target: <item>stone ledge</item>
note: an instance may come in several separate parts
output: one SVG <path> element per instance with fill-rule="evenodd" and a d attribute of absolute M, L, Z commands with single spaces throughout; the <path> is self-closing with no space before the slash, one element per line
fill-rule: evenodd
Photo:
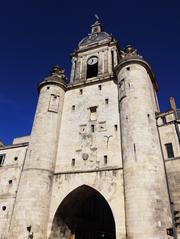
<path fill-rule="evenodd" d="M 0 199 L 14 198 L 16 198 L 16 194 L 0 194 Z"/>
<path fill-rule="evenodd" d="M 17 144 L 9 145 L 1 147 L 0 146 L 0 151 L 3 150 L 4 150 L 12 148 L 25 147 L 29 145 L 29 142 L 25 142 L 27 143 L 23 143 Z"/>
<path fill-rule="evenodd" d="M 166 158 L 165 161 L 169 161 L 180 160 L 180 156 L 178 157 L 170 158 Z"/>
<path fill-rule="evenodd" d="M 108 171 L 117 170 L 121 170 L 124 168 L 120 167 L 107 167 L 105 168 L 98 169 L 86 170 L 76 170 L 72 171 L 74 170 L 69 171 L 65 171 L 54 173 L 54 175 L 68 174 L 83 173 L 92 173 L 97 172 Z"/>
<path fill-rule="evenodd" d="M 0 171 L 4 169 L 6 170 L 8 168 L 14 168 L 18 169 L 16 168 L 21 169 L 22 168 L 22 164 L 18 163 L 14 163 L 14 164 L 3 165 L 0 167 Z"/>

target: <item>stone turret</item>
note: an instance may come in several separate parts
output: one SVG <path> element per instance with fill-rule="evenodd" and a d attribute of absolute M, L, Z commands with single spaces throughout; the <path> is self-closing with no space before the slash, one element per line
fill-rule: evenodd
<path fill-rule="evenodd" d="M 66 88 L 64 71 L 59 66 L 53 67 L 50 75 L 41 82 L 38 88 L 39 92 L 39 97 L 31 135 L 31 138 L 21 178 L 14 211 L 10 232 L 10 238 L 14 238 L 23 239 L 28 238 L 28 233 L 27 228 L 31 228 L 31 233 L 33 233 L 34 238 L 42 239 L 46 238 L 47 224 L 49 212 L 49 208 L 51 193 L 52 179 L 56 157 L 56 153 L 59 137 L 58 133 L 61 125 L 61 119 L 63 106 L 64 96 Z"/>
<path fill-rule="evenodd" d="M 116 70 L 118 84 L 119 98 L 121 132 L 122 148 L 122 156 L 124 172 L 125 211 L 126 211 L 127 238 L 131 239 L 135 239 L 139 238 L 144 239 L 163 239 L 168 238 L 166 232 L 166 227 L 171 226 L 169 200 L 162 156 L 157 128 L 156 123 L 155 114 L 158 110 L 158 105 L 156 99 L 156 92 L 158 88 L 156 81 L 150 66 L 137 52 L 132 46 L 127 46 L 121 53 L 121 58 Z"/>

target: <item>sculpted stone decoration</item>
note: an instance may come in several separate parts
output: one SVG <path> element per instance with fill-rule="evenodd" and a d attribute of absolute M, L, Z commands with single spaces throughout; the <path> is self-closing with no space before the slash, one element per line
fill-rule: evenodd
<path fill-rule="evenodd" d="M 139 55 L 137 49 L 136 49 L 132 46 L 131 45 L 127 45 L 121 52 L 120 50 L 121 56 L 121 58 L 130 57 L 137 57 L 141 58 L 143 57 Z"/>
<path fill-rule="evenodd" d="M 39 85 L 38 90 L 40 91 L 41 88 L 45 85 L 51 82 L 52 83 L 63 85 L 64 88 L 65 86 L 65 84 L 67 79 L 64 73 L 65 71 L 57 65 L 51 68 L 53 69 L 50 70 L 50 74 L 46 77 L 44 79 Z"/>
<path fill-rule="evenodd" d="M 65 74 L 63 73 L 66 71 L 58 66 L 54 66 L 53 68 L 52 66 L 51 72 L 50 70 L 51 76 L 55 76 L 53 75 L 58 76 L 62 78 L 65 78 Z"/>
<path fill-rule="evenodd" d="M 80 125 L 79 135 L 79 139 L 78 148 L 76 151 L 77 154 L 81 153 L 80 154 L 77 158 L 80 156 L 83 160 L 86 165 L 86 166 L 93 167 L 94 167 L 94 163 L 96 162 L 97 158 L 97 152 L 96 141 L 96 137 L 95 133 L 91 132 L 92 128 L 91 129 L 91 124 L 83 124 L 85 125 Z"/>
<path fill-rule="evenodd" d="M 58 113 L 60 98 L 60 96 L 59 95 L 51 94 L 49 103 L 48 110 L 50 112 Z"/>
<path fill-rule="evenodd" d="M 64 73 L 65 72 L 64 69 L 61 68 L 57 65 L 53 67 L 52 68 L 50 71 L 50 75 L 43 80 L 46 82 L 52 82 L 56 81 L 56 82 L 58 81 L 63 83 L 64 84 L 67 78 L 66 77 Z"/>
<path fill-rule="evenodd" d="M 79 132 L 80 138 L 80 143 L 81 149 L 85 149 L 91 147 L 93 144 L 93 135 L 88 131 L 84 132 Z"/>
<path fill-rule="evenodd" d="M 82 156 L 83 160 L 87 160 L 89 156 L 87 153 L 83 153 Z"/>

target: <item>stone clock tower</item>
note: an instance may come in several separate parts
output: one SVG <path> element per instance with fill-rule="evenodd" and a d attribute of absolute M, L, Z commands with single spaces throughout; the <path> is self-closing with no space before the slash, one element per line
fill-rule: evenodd
<path fill-rule="evenodd" d="M 157 126 L 157 116 L 159 109 L 156 94 L 158 86 L 151 68 L 131 45 L 122 50 L 113 36 L 105 32 L 100 22 L 97 20 L 91 27 L 91 32 L 79 42 L 78 47 L 72 55 L 72 66 L 70 80 L 67 85 L 63 69 L 57 66 L 53 68 L 49 76 L 42 81 L 39 86 L 39 97 L 31 135 L 26 146 L 27 150 L 22 162 L 15 200 L 14 200 L 7 232 L 4 238 L 23 239 L 31 238 L 38 239 L 74 239 L 94 239 L 98 238 L 111 239 L 168 239 L 167 228 L 172 228 L 171 209 L 170 211 L 171 200 L 160 136 Z"/>
<path fill-rule="evenodd" d="M 75 83 L 85 81 L 96 77 L 100 78 L 113 77 L 113 68 L 117 65 L 118 61 L 118 57 L 117 42 L 112 36 L 107 33 L 103 31 L 102 26 L 97 20 L 91 27 L 91 32 L 88 36 L 81 40 L 78 46 L 78 50 L 72 54 L 72 64 L 71 79 L 71 83 Z"/>

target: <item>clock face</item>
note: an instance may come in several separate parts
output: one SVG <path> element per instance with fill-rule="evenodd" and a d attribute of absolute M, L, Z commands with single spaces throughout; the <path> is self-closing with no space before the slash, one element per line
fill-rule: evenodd
<path fill-rule="evenodd" d="M 93 65 L 97 63 L 98 62 L 98 58 L 95 56 L 89 58 L 87 63 L 89 64 L 87 65 Z"/>

